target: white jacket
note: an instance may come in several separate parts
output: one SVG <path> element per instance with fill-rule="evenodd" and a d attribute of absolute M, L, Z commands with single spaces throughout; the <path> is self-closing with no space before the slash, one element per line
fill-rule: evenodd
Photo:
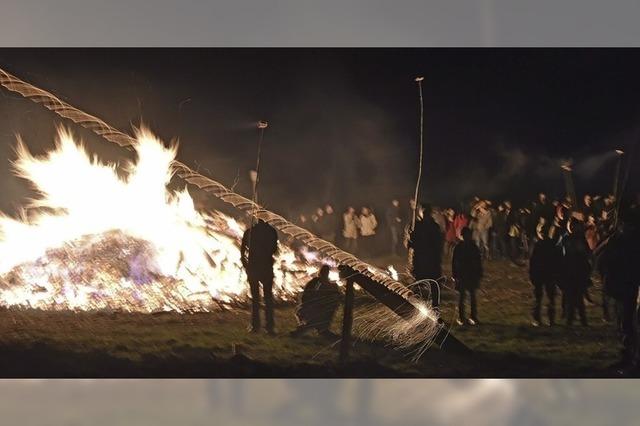
<path fill-rule="evenodd" d="M 476 213 L 475 218 L 472 225 L 472 229 L 473 229 L 479 232 L 483 232 L 488 230 L 493 226 L 491 212 L 488 210 L 481 210 Z"/>
<path fill-rule="evenodd" d="M 377 221 L 374 215 L 372 213 L 367 216 L 363 215 L 360 216 L 360 220 L 361 232 L 362 236 L 372 236 L 376 234 Z"/>
<path fill-rule="evenodd" d="M 343 237 L 350 239 L 358 239 L 358 233 L 359 221 L 358 216 L 354 214 L 354 215 L 350 216 L 349 214 L 345 213 L 343 215 L 344 228 L 343 226 Z"/>

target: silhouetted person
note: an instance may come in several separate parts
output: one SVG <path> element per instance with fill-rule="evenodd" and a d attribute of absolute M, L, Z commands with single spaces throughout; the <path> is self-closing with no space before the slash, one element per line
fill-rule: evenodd
<path fill-rule="evenodd" d="M 519 244 L 521 240 L 521 234 L 522 230 L 520 224 L 520 210 L 512 208 L 511 201 L 505 201 L 504 204 L 505 208 L 506 222 L 509 256 L 512 261 L 517 261 L 520 253 Z"/>
<path fill-rule="evenodd" d="M 340 292 L 335 282 L 330 281 L 329 276 L 330 269 L 328 265 L 323 265 L 320 270 L 318 276 L 312 279 L 306 284 L 301 297 L 301 303 L 297 310 L 296 315 L 300 323 L 296 330 L 290 334 L 294 337 L 298 336 L 307 331 L 313 329 L 317 330 L 318 334 L 325 337 L 335 337 L 329 330 L 330 325 L 341 299 Z"/>
<path fill-rule="evenodd" d="M 367 256 L 373 256 L 376 252 L 375 247 L 376 235 L 378 223 L 375 214 L 368 208 L 363 206 L 360 216 L 359 215 L 360 231 L 362 238 L 361 254 Z"/>
<path fill-rule="evenodd" d="M 458 315 L 458 325 L 466 324 L 475 325 L 479 323 L 477 312 L 477 306 L 476 291 L 479 287 L 483 273 L 480 250 L 474 242 L 472 236 L 472 231 L 466 227 L 462 231 L 462 235 L 463 241 L 458 244 L 454 249 L 452 263 L 452 275 L 456 282 L 456 288 L 459 292 Z M 465 314 L 465 298 L 467 291 L 470 295 L 471 317 L 467 320 Z"/>
<path fill-rule="evenodd" d="M 322 228 L 322 232 L 321 237 L 327 241 L 335 243 L 336 239 L 336 236 L 339 226 L 338 220 L 332 205 L 326 204 L 324 208 L 324 222 Z"/>
<path fill-rule="evenodd" d="M 591 269 L 591 252 L 588 247 L 585 237 L 583 224 L 579 221 L 573 220 L 570 226 L 570 233 L 565 236 L 562 242 L 562 268 L 561 279 L 563 282 L 562 288 L 565 293 L 566 303 L 566 313 L 567 325 L 572 325 L 577 309 L 582 325 L 587 326 L 587 321 L 584 300 L 585 294 L 590 283 Z"/>
<path fill-rule="evenodd" d="M 555 214 L 555 210 L 553 205 L 547 200 L 547 195 L 542 192 L 538 194 L 538 200 L 534 208 L 534 213 L 533 211 L 535 222 L 539 221 L 540 216 L 545 219 L 545 223 L 552 223 Z"/>
<path fill-rule="evenodd" d="M 615 233 L 609 240 L 600 258 L 600 270 L 604 279 L 605 292 L 616 300 L 621 322 L 621 330 L 623 349 L 620 365 L 622 373 L 628 369 L 638 369 L 638 310 L 637 301 L 640 282 L 640 228 L 638 218 L 638 211 L 628 206 L 622 206 L 618 217 L 619 225 Z"/>
<path fill-rule="evenodd" d="M 469 226 L 472 230 L 472 234 L 478 248 L 482 250 L 482 254 L 485 258 L 489 256 L 489 229 L 493 226 L 491 213 L 486 202 L 481 200 L 473 208 L 472 213 L 471 211 L 472 220 Z"/>
<path fill-rule="evenodd" d="M 585 194 L 583 198 L 583 200 L 582 204 L 578 210 L 582 212 L 584 218 L 588 217 L 589 215 L 593 215 L 594 213 L 593 199 L 592 199 L 591 195 L 587 194 Z"/>
<path fill-rule="evenodd" d="M 245 232 L 242 239 L 241 250 L 241 260 L 247 274 L 250 288 L 252 303 L 252 332 L 258 332 L 260 328 L 260 284 L 262 284 L 265 305 L 266 329 L 270 334 L 274 334 L 274 303 L 272 290 L 274 275 L 273 271 L 274 255 L 277 250 L 278 237 L 276 230 L 264 221 L 260 220 Z"/>
<path fill-rule="evenodd" d="M 358 216 L 355 212 L 354 208 L 350 206 L 343 215 L 343 226 L 342 235 L 344 239 L 345 249 L 352 254 L 357 252 L 358 247 L 357 241 L 358 242 L 360 222 Z"/>
<path fill-rule="evenodd" d="M 316 209 L 315 213 L 312 214 L 311 219 L 311 227 L 310 231 L 320 238 L 325 229 L 326 225 L 324 214 L 324 209 L 320 207 Z"/>
<path fill-rule="evenodd" d="M 533 325 L 537 326 L 541 324 L 541 310 L 543 297 L 546 293 L 547 301 L 547 313 L 550 327 L 555 325 L 555 299 L 559 277 L 561 264 L 561 254 L 554 240 L 549 237 L 549 229 L 546 225 L 537 230 L 537 241 L 534 246 L 529 265 L 529 276 L 534 289 L 534 293 L 535 301 L 533 311 Z"/>
<path fill-rule="evenodd" d="M 386 222 L 389 229 L 391 241 L 391 247 L 390 254 L 394 256 L 398 255 L 398 248 L 402 231 L 402 213 L 400 207 L 399 201 L 395 198 L 391 203 L 386 212 Z"/>
<path fill-rule="evenodd" d="M 418 215 L 415 227 L 409 236 L 408 248 L 413 249 L 412 269 L 412 273 L 416 280 L 428 279 L 437 280 L 442 276 L 442 265 L 441 267 L 444 240 L 440 228 L 431 216 L 431 206 L 425 203 L 422 207 L 422 214 Z M 433 308 L 437 311 L 439 310 L 439 288 L 434 282 L 430 283 L 431 300 Z"/>

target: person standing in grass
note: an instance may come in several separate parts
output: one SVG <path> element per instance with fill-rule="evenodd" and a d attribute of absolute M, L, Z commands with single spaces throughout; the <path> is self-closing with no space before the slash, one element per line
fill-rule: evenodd
<path fill-rule="evenodd" d="M 477 308 L 477 303 L 476 292 L 479 287 L 483 275 L 483 271 L 480 251 L 474 242 L 472 236 L 472 231 L 466 226 L 462 231 L 462 242 L 455 246 L 453 254 L 452 265 L 452 274 L 456 284 L 456 288 L 459 293 L 458 314 L 459 314 L 457 322 L 460 325 L 466 324 L 471 325 L 479 324 Z M 471 316 L 467 319 L 465 316 L 465 301 L 466 293 L 469 293 L 470 298 Z"/>
<path fill-rule="evenodd" d="M 640 349 L 638 323 L 639 309 L 637 304 L 640 282 L 640 212 L 640 206 L 627 203 L 620 206 L 617 228 L 605 246 L 600 256 L 599 267 L 604 280 L 604 286 L 606 294 L 615 299 L 620 318 L 619 331 L 622 338 L 622 358 L 616 365 L 619 373 L 624 375 L 635 372 L 637 374 L 640 363 Z"/>
<path fill-rule="evenodd" d="M 417 215 L 417 220 L 414 228 L 409 235 L 408 248 L 414 251 L 411 261 L 411 268 L 412 274 L 416 280 L 438 280 L 442 275 L 442 258 L 444 242 L 443 234 L 431 215 L 431 206 L 428 204 L 422 204 Z M 430 282 L 431 303 L 434 310 L 439 314 L 439 305 L 440 299 L 439 288 L 436 283 Z"/>
<path fill-rule="evenodd" d="M 394 199 L 391 203 L 386 212 L 386 222 L 390 233 L 390 237 L 391 247 L 390 254 L 393 256 L 397 256 L 399 252 L 398 248 L 399 246 L 400 238 L 402 230 L 402 216 L 400 208 L 400 204 L 398 200 Z"/>
<path fill-rule="evenodd" d="M 563 290 L 566 301 L 566 313 L 567 325 L 572 326 L 576 311 L 577 310 L 583 327 L 588 325 L 584 300 L 585 294 L 590 283 L 591 271 L 591 252 L 586 241 L 583 223 L 573 218 L 568 228 L 569 232 L 562 240 L 562 272 Z"/>
<path fill-rule="evenodd" d="M 535 304 L 533 310 L 533 319 L 532 324 L 535 328 L 541 324 L 541 318 L 542 300 L 545 293 L 548 299 L 547 312 L 550 327 L 555 325 L 555 299 L 560 270 L 560 253 L 553 239 L 549 237 L 549 228 L 544 222 L 544 217 L 540 217 L 541 223 L 536 229 L 537 240 L 534 246 L 529 266 L 529 276 L 534 289 Z"/>
<path fill-rule="evenodd" d="M 350 206 L 343 215 L 343 226 L 342 235 L 344 239 L 345 244 L 345 248 L 349 253 L 355 254 L 358 248 L 358 240 L 360 223 L 358 215 L 356 213 L 354 208 Z"/>
<path fill-rule="evenodd" d="M 359 218 L 361 235 L 362 235 L 363 246 L 361 251 L 363 255 L 372 256 L 376 253 L 375 241 L 376 231 L 378 224 L 375 216 L 368 207 L 363 207 Z"/>
<path fill-rule="evenodd" d="M 252 320 L 251 331 L 257 333 L 260 329 L 261 324 L 260 317 L 260 287 L 262 286 L 264 296 L 266 323 L 266 329 L 269 334 L 274 334 L 274 301 L 272 292 L 274 276 L 273 270 L 274 256 L 277 252 L 278 244 L 277 232 L 273 227 L 262 220 L 260 220 L 244 232 L 241 244 L 241 261 L 246 272 L 249 283 L 252 305 Z"/>

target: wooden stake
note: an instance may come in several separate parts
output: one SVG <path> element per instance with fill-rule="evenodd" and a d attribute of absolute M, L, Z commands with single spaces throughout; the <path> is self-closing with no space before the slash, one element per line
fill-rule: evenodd
<path fill-rule="evenodd" d="M 349 277 L 346 281 L 346 285 L 344 309 L 342 333 L 342 336 L 340 348 L 340 357 L 339 355 L 340 362 L 346 362 L 348 358 L 351 344 L 351 340 L 353 319 L 354 291 L 354 277 Z"/>

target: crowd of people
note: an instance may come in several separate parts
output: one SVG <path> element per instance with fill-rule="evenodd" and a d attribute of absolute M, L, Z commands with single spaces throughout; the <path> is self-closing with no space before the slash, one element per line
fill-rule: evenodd
<path fill-rule="evenodd" d="M 306 212 L 298 214 L 296 223 L 319 237 L 335 244 L 354 254 L 368 258 L 390 254 L 396 256 L 403 255 L 402 246 L 403 233 L 411 223 L 413 209 L 415 204 L 412 199 L 404 209 L 397 199 L 393 199 L 385 211 L 384 217 L 379 218 L 371 206 L 364 206 L 358 209 L 352 206 L 347 206 L 341 214 L 336 213 L 332 205 L 327 203 L 324 207 L 319 207 L 310 213 Z M 385 247 L 390 247 L 388 251 Z"/>
<path fill-rule="evenodd" d="M 458 325 L 479 325 L 476 292 L 483 278 L 483 264 L 498 259 L 505 259 L 523 267 L 529 266 L 529 275 L 533 290 L 532 325 L 542 326 L 542 304 L 546 295 L 548 325 L 556 325 L 556 295 L 561 293 L 562 317 L 570 327 L 577 316 L 583 326 L 588 326 L 584 300 L 593 303 L 588 291 L 595 273 L 599 273 L 603 281 L 602 305 L 603 319 L 610 321 L 613 309 L 619 330 L 623 337 L 624 363 L 635 362 L 638 351 L 637 303 L 639 278 L 634 266 L 640 259 L 636 246 L 638 239 L 638 200 L 628 200 L 622 206 L 613 195 L 599 196 L 584 195 L 579 202 L 568 196 L 561 200 L 550 200 L 543 192 L 534 200 L 515 208 L 509 200 L 498 203 L 476 197 L 456 210 L 449 208 L 433 208 L 424 202 L 418 205 L 411 199 L 404 210 L 398 200 L 391 200 L 383 220 L 390 246 L 387 254 L 402 255 L 403 248 L 408 250 L 413 279 L 428 289 L 432 309 L 439 313 L 443 261 L 450 261 L 455 288 L 459 292 Z M 318 208 L 310 217 L 300 214 L 299 224 L 322 238 L 335 243 L 356 254 L 370 257 L 379 254 L 381 233 L 377 217 L 371 208 L 361 207 L 359 214 L 354 207 L 348 207 L 340 217 L 328 203 L 324 208 Z M 298 313 L 300 327 L 292 334 L 297 335 L 314 328 L 322 335 L 330 335 L 328 326 L 340 300 L 337 288 L 328 280 L 328 268 L 323 268 L 318 277 L 312 279 L 305 288 Z M 277 246 L 277 233 L 262 221 L 250 231 L 258 246 L 268 248 L 264 264 L 251 264 L 250 248 L 243 240 L 243 258 L 246 262 L 254 307 L 254 332 L 260 327 L 258 315 L 259 281 L 264 285 L 267 330 L 273 333 L 273 300 L 269 293 L 272 280 L 272 256 Z M 318 312 L 310 308 L 311 300 L 332 300 Z M 466 295 L 470 297 L 470 318 L 465 315 Z"/>
<path fill-rule="evenodd" d="M 532 323 L 535 327 L 541 324 L 541 305 L 545 293 L 548 301 L 548 319 L 550 325 L 556 325 L 555 300 L 557 290 L 562 290 L 562 313 L 568 324 L 572 324 L 577 312 L 583 325 L 587 325 L 584 300 L 592 301 L 587 289 L 591 286 L 592 272 L 596 265 L 594 251 L 614 231 L 616 201 L 613 195 L 603 197 L 586 194 L 580 203 L 574 203 L 570 197 L 560 200 L 549 200 L 545 193 L 540 193 L 536 200 L 525 204 L 519 208 L 514 208 L 509 200 L 498 203 L 476 197 L 465 207 L 455 211 L 451 208 L 443 209 L 426 209 L 420 222 L 429 223 L 431 229 L 438 229 L 444 242 L 440 243 L 438 238 L 421 234 L 423 226 L 415 228 L 410 237 L 408 246 L 412 248 L 419 244 L 432 247 L 425 256 L 418 247 L 413 270 L 415 279 L 441 279 L 441 269 L 433 267 L 427 274 L 421 271 L 425 263 L 434 264 L 441 262 L 440 246 L 445 257 L 452 256 L 452 274 L 460 294 L 458 323 L 478 324 L 475 293 L 482 277 L 482 260 L 509 259 L 523 266 L 529 258 L 529 274 L 534 290 L 535 303 L 532 314 Z M 605 291 L 602 298 L 603 318 L 610 321 L 610 298 Z M 466 291 L 471 295 L 471 318 L 464 318 L 464 299 Z M 437 308 L 437 300 L 431 302 Z"/>
<path fill-rule="evenodd" d="M 327 204 L 323 207 L 319 207 L 309 215 L 302 213 L 298 216 L 298 225 L 312 232 L 321 238 L 333 243 L 340 244 L 348 251 L 365 256 L 378 254 L 376 249 L 378 230 L 378 220 L 372 209 L 368 207 L 362 207 L 358 213 L 354 207 L 349 206 L 341 216 L 335 214 L 332 204 Z"/>
<path fill-rule="evenodd" d="M 640 346 L 638 336 L 638 299 L 640 274 L 636 265 L 640 262 L 640 204 L 638 199 L 618 203 L 612 195 L 604 197 L 585 195 L 580 203 L 573 203 L 571 197 L 561 201 L 549 201 L 542 192 L 536 201 L 516 211 L 508 200 L 493 209 L 491 201 L 475 198 L 470 205 L 468 212 L 434 211 L 427 205 L 421 206 L 419 219 L 409 237 L 408 247 L 414 251 L 412 272 L 416 280 L 430 283 L 432 309 L 439 310 L 439 280 L 443 279 L 441 267 L 443 253 L 452 248 L 452 277 L 459 295 L 458 324 L 478 325 L 478 309 L 475 295 L 483 276 L 483 259 L 506 257 L 516 261 L 521 256 L 529 259 L 529 276 L 533 288 L 534 304 L 532 311 L 532 326 L 541 326 L 542 299 L 546 294 L 548 323 L 552 327 L 556 324 L 556 293 L 561 292 L 562 317 L 570 327 L 577 316 L 583 326 L 588 326 L 585 305 L 585 300 L 593 303 L 589 293 L 594 274 L 599 274 L 603 280 L 602 303 L 603 320 L 611 320 L 610 308 L 613 304 L 617 327 L 623 342 L 622 368 L 638 368 Z M 470 294 L 471 318 L 465 318 L 465 295 Z"/>
<path fill-rule="evenodd" d="M 607 235 L 612 229 L 615 199 L 613 195 L 604 196 L 587 194 L 577 203 L 570 198 L 551 200 L 544 193 L 540 193 L 536 200 L 523 203 L 516 209 L 509 200 L 498 202 L 476 197 L 456 208 L 433 207 L 431 215 L 444 236 L 444 255 L 450 257 L 456 244 L 462 241 L 462 228 L 471 228 L 473 240 L 480 250 L 483 259 L 511 259 L 517 262 L 530 257 L 541 230 L 558 236 L 564 232 L 570 219 L 579 217 L 585 228 L 585 234 L 589 247 L 592 251 L 599 243 L 603 235 Z M 331 204 L 316 208 L 312 213 L 299 213 L 297 224 L 324 239 L 340 246 L 350 252 L 366 258 L 383 255 L 404 256 L 409 229 L 413 226 L 415 201 L 411 199 L 404 205 L 397 199 L 392 199 L 380 220 L 371 207 L 364 206 L 359 209 L 349 206 L 339 215 Z"/>

